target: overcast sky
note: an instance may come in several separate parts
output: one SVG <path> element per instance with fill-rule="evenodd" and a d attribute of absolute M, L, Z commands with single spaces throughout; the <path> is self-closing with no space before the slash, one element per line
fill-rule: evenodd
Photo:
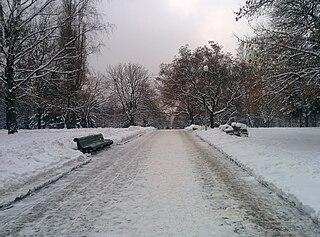
<path fill-rule="evenodd" d="M 237 41 L 233 34 L 241 36 L 246 35 L 250 32 L 248 24 L 245 20 L 238 22 L 235 21 L 235 16 L 233 12 L 238 10 L 240 6 L 244 4 L 245 0 L 103 0 L 98 10 L 105 15 L 105 20 L 116 25 L 116 29 L 108 37 L 104 37 L 103 41 L 105 45 L 102 49 L 100 54 L 91 57 L 90 62 L 91 66 L 99 71 L 104 72 L 107 65 L 112 65 L 122 62 L 132 62 L 142 64 L 153 74 L 158 74 L 160 63 L 170 63 L 177 54 L 180 47 L 187 44 L 193 49 L 199 46 L 207 45 L 208 41 L 213 40 L 223 46 L 224 52 L 230 52 L 234 54 L 237 47 Z"/>

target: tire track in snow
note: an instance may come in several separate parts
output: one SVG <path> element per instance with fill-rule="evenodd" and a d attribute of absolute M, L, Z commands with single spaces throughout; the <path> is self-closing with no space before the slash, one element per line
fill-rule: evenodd
<path fill-rule="evenodd" d="M 110 213 L 109 217 L 105 215 L 100 223 L 108 223 L 105 227 L 101 229 L 101 234 L 92 236 L 202 236 L 232 236 L 233 231 L 229 227 L 220 225 L 222 219 L 209 211 L 206 207 L 207 203 L 202 197 L 200 192 L 201 188 L 196 182 L 192 170 L 192 165 L 189 160 L 189 155 L 178 131 L 170 130 L 172 131 L 158 131 L 157 136 L 152 145 L 147 153 L 146 167 L 133 184 L 131 190 L 122 189 L 123 195 L 117 196 L 117 202 L 110 206 L 112 209 L 106 208 L 104 213 Z M 107 231 L 103 235 L 103 231 Z"/>

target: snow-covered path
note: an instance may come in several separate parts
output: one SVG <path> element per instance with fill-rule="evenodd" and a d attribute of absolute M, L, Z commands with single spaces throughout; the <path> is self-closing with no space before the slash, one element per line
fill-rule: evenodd
<path fill-rule="evenodd" d="M 268 190 L 218 152 L 195 136 L 185 131 L 155 131 L 126 144 L 108 149 L 93 156 L 93 161 L 44 189 L 23 200 L 6 210 L 0 210 L 0 236 L 320 236 L 319 226 L 312 223 L 310 219 Z"/>

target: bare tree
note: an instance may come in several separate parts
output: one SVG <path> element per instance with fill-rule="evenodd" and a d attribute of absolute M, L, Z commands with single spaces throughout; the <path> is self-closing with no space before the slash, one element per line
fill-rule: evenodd
<path fill-rule="evenodd" d="M 85 27 L 81 24 L 75 24 L 72 26 L 82 26 L 80 30 L 72 27 L 72 33 L 68 36 L 61 31 L 69 22 L 74 22 L 87 14 L 85 10 L 88 9 L 90 1 L 69 1 L 73 7 L 66 15 L 65 12 L 66 0 L 12 0 L 12 1 L 0 1 L 0 80 L 5 86 L 6 114 L 6 122 L 9 135 L 18 131 L 16 103 L 17 94 L 28 82 L 37 80 L 60 79 L 58 75 L 62 73 L 69 73 L 76 71 L 71 68 L 61 67 L 72 57 L 70 51 L 75 51 L 76 45 L 83 43 L 84 35 L 90 31 L 105 28 L 101 25 L 95 26 L 86 23 Z M 77 56 L 77 62 L 82 61 L 84 56 L 83 45 L 79 45 L 77 50 L 83 50 Z M 60 47 L 56 44 L 61 38 L 63 34 L 65 39 L 61 42 Z M 30 58 L 33 63 L 28 63 Z M 79 69 L 75 70 L 79 73 Z"/>
<path fill-rule="evenodd" d="M 133 63 L 126 64 L 119 64 L 115 66 L 108 66 L 107 71 L 106 77 L 108 81 L 112 82 L 113 88 L 117 95 L 119 99 L 122 106 L 123 111 L 126 116 L 128 121 L 128 125 L 135 125 L 135 120 L 136 114 L 138 109 L 141 105 L 145 95 L 146 88 L 148 84 L 149 75 L 147 70 L 141 65 Z"/>
<path fill-rule="evenodd" d="M 277 107 L 278 112 L 286 115 L 304 117 L 306 127 L 309 123 L 309 117 L 314 113 L 319 113 L 320 95 L 320 42 L 319 38 L 320 32 L 320 2 L 316 0 L 304 1 L 306 0 L 256 0 L 247 2 L 237 13 L 237 17 L 250 17 L 262 15 L 271 21 L 267 24 L 256 28 L 254 37 L 246 40 L 247 50 L 251 52 L 252 62 L 264 68 L 265 72 L 261 80 L 265 81 L 265 86 L 263 89 L 265 98 L 268 96 L 271 100 L 265 99 L 268 108 L 269 106 Z"/>
<path fill-rule="evenodd" d="M 160 75 L 163 85 L 162 91 L 164 97 L 170 100 L 172 105 L 176 108 L 178 113 L 185 112 L 188 116 L 189 123 L 193 122 L 195 118 L 199 117 L 199 113 L 209 112 L 210 118 L 210 126 L 214 128 L 214 118 L 219 115 L 224 113 L 233 108 L 233 102 L 237 100 L 240 96 L 241 82 L 240 78 L 236 73 L 232 73 L 233 65 L 233 59 L 227 54 L 223 53 L 222 47 L 210 41 L 210 47 L 205 46 L 196 48 L 193 52 L 186 46 L 181 48 L 178 55 L 171 64 L 163 65 L 161 71 Z M 203 71 L 204 66 L 208 66 L 209 70 L 208 72 Z"/>
<path fill-rule="evenodd" d="M 80 109 L 81 111 L 80 118 L 81 118 L 80 122 L 80 126 L 88 128 L 94 126 L 96 117 L 101 113 L 102 106 L 107 102 L 107 98 L 105 95 L 105 91 L 103 85 L 103 76 L 100 74 L 90 74 L 88 81 L 85 86 L 82 87 L 80 96 L 79 97 L 79 104 L 81 105 Z"/>

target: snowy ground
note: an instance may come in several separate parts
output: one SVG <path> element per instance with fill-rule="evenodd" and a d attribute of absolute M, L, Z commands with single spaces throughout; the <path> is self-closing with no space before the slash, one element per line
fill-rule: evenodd
<path fill-rule="evenodd" d="M 199 129 L 194 132 L 206 141 L 228 154 L 230 158 L 237 162 L 256 177 L 262 182 L 266 181 L 275 191 L 292 201 L 301 208 L 312 216 L 316 220 L 320 221 L 320 128 L 261 128 L 257 129 L 249 129 L 249 137 L 238 137 L 228 135 L 218 129 L 210 129 L 206 131 Z"/>
<path fill-rule="evenodd" d="M 66 164 L 81 162 L 85 162 L 91 155 L 83 155 L 80 151 L 76 150 L 76 143 L 72 141 L 76 137 L 99 133 L 103 134 L 104 138 L 108 138 L 113 140 L 116 145 L 154 128 L 131 127 L 126 129 L 120 128 L 75 129 L 67 130 L 57 130 L 53 129 L 49 130 L 21 130 L 17 133 L 9 136 L 5 130 L 0 130 L 0 205 L 1 203 L 1 196 L 5 190 L 14 187 L 18 187 L 24 184 L 34 177 L 53 169 L 58 169 Z"/>
<path fill-rule="evenodd" d="M 320 228 L 306 216 L 260 184 L 251 176 L 229 160 L 221 153 L 189 132 L 180 130 L 156 130 L 129 142 L 100 152 L 92 156 L 92 162 L 72 172 L 55 182 L 5 209 L 0 210 L 0 236 L 16 237 L 41 236 L 86 236 L 90 237 L 119 236 L 215 236 L 224 237 L 237 236 L 241 237 L 256 236 L 301 236 L 316 237 L 320 236 Z"/>
<path fill-rule="evenodd" d="M 320 128 L 269 128 L 267 129 L 249 129 L 249 137 L 237 137 L 228 135 L 217 129 L 210 129 L 206 131 L 199 129 L 194 132 L 200 137 L 226 153 L 231 158 L 262 182 L 267 182 L 271 188 L 283 196 L 294 202 L 302 209 L 311 215 L 315 221 L 320 219 Z M 0 206 L 4 199 L 3 193 L 14 187 L 21 187 L 33 178 L 39 176 L 43 178 L 42 174 L 54 170 L 59 171 L 68 164 L 68 166 L 87 161 L 95 156 L 84 155 L 77 150 L 72 138 L 95 133 L 102 133 L 105 138 L 113 139 L 116 145 L 150 130 L 150 128 L 131 127 L 127 129 L 116 129 L 108 128 L 64 130 L 21 130 L 16 134 L 8 136 L 5 130 L 0 130 Z"/>

